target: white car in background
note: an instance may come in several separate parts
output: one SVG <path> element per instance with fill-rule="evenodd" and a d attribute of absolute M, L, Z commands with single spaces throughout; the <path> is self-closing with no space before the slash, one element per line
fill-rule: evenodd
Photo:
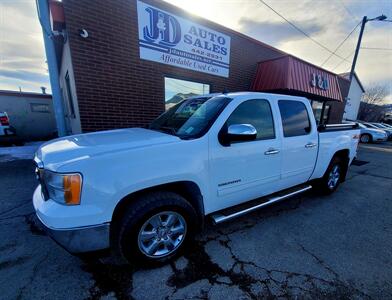
<path fill-rule="evenodd" d="M 361 144 L 362 143 L 383 142 L 388 140 L 388 134 L 384 131 L 365 124 L 366 123 L 362 123 L 358 122 L 361 131 L 360 140 Z"/>
<path fill-rule="evenodd" d="M 369 124 L 376 126 L 379 130 L 380 129 L 384 131 L 388 134 L 388 139 L 392 139 L 392 127 L 388 127 L 383 124 L 379 123 L 378 123 L 373 122 Z"/>

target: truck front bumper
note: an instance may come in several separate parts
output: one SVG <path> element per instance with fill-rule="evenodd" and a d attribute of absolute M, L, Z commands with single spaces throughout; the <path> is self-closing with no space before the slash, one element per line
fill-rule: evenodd
<path fill-rule="evenodd" d="M 47 226 L 38 218 L 40 222 L 49 236 L 65 249 L 71 253 L 80 253 L 93 251 L 105 249 L 110 247 L 109 236 L 110 228 L 110 224 L 105 224 L 87 227 L 74 228 L 68 229 L 54 229 Z"/>
<path fill-rule="evenodd" d="M 110 247 L 110 223 L 106 223 L 97 225 L 79 227 L 65 228 L 54 228 L 46 224 L 46 222 L 41 218 L 45 216 L 40 211 L 40 207 L 43 202 L 44 201 L 40 192 L 40 188 L 37 188 L 33 196 L 33 203 L 36 213 L 38 219 L 44 228 L 48 235 L 69 252 L 74 253 L 81 253 L 105 249 Z"/>

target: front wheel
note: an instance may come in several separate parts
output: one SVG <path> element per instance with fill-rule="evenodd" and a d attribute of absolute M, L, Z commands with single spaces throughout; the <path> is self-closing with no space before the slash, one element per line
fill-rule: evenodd
<path fill-rule="evenodd" d="M 361 134 L 360 141 L 362 143 L 370 143 L 371 141 L 371 136 L 368 134 L 363 134 L 362 136 Z"/>
<path fill-rule="evenodd" d="M 193 207 L 181 196 L 175 193 L 162 191 L 150 193 L 140 196 L 131 203 L 121 220 L 115 220 L 116 224 L 113 234 L 114 238 L 114 246 L 117 253 L 127 260 L 131 264 L 143 262 L 149 264 L 156 264 L 163 263 L 179 255 L 182 251 L 186 243 L 191 239 L 195 232 L 197 219 L 197 215 Z"/>

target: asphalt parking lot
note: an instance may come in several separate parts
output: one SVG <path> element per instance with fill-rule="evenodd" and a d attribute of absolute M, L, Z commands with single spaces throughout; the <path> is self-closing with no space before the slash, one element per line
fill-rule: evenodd
<path fill-rule="evenodd" d="M 28 160 L 7 161 L 0 163 L 0 299 L 215 299 L 286 298 L 349 299 L 392 299 L 392 143 L 378 145 L 361 145 L 358 158 L 369 163 L 359 166 L 351 166 L 347 180 L 332 196 L 322 197 L 313 192 L 302 195 L 219 226 L 207 226 L 184 256 L 171 264 L 155 269 L 136 269 L 132 267 L 114 265 L 110 257 L 94 254 L 78 257 L 72 256 L 48 238 L 36 222 L 31 202 L 32 192 L 36 185 L 32 162 Z"/>

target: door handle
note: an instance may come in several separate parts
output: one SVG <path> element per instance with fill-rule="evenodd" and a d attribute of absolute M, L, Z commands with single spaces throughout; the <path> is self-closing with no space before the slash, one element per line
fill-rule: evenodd
<path fill-rule="evenodd" d="M 280 151 L 277 149 L 270 149 L 264 152 L 265 155 L 269 155 L 278 154 Z"/>
<path fill-rule="evenodd" d="M 317 144 L 315 143 L 309 143 L 305 145 L 305 148 L 312 148 L 317 146 Z"/>

